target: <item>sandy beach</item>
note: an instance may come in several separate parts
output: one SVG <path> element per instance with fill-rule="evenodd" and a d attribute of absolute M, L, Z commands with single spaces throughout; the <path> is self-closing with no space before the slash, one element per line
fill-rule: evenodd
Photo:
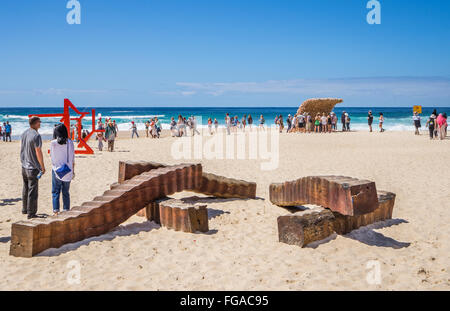
<path fill-rule="evenodd" d="M 280 157 L 278 170 L 260 171 L 260 160 L 222 160 L 180 161 L 172 158 L 170 150 L 175 138 L 148 139 L 143 132 L 140 139 L 129 139 L 129 133 L 121 133 L 114 153 L 96 151 L 92 156 L 76 155 L 76 176 L 71 185 L 71 206 L 77 206 L 101 194 L 118 179 L 118 164 L 120 160 L 152 161 L 171 164 L 183 162 L 201 162 L 204 171 L 257 183 L 257 200 L 217 199 L 203 199 L 208 205 L 210 231 L 206 234 L 191 234 L 170 230 L 136 216 L 108 234 L 49 250 L 29 259 L 9 256 L 11 223 L 27 218 L 21 214 L 22 179 L 20 165 L 20 142 L 0 143 L 0 162 L 2 166 L 0 181 L 0 290 L 450 290 L 450 225 L 450 138 L 443 141 L 430 141 L 425 131 L 419 137 L 410 132 L 361 132 L 322 134 L 281 134 L 280 139 Z M 377 189 L 395 192 L 397 196 L 392 220 L 378 223 L 356 230 L 345 236 L 335 236 L 304 248 L 278 243 L 277 216 L 291 213 L 285 209 L 272 205 L 268 199 L 269 184 L 311 175 L 331 175 L 349 176 L 376 181 Z M 38 213 L 52 214 L 51 199 L 51 176 L 48 172 L 40 181 Z M 372 260 L 380 263 L 381 284 L 371 284 L 367 281 L 368 265 Z M 80 284 L 72 284 L 68 281 L 74 261 L 80 265 Z M 47 171 L 51 168 L 49 156 L 44 154 Z M 177 193 L 174 197 L 198 195 L 190 193 Z M 46 152 L 49 147 L 47 140 L 42 148 Z M 95 139 L 89 143 L 95 147 Z"/>

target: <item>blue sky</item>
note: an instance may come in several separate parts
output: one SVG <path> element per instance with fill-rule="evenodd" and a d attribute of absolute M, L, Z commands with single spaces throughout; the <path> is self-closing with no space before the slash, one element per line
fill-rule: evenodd
<path fill-rule="evenodd" d="M 341 97 L 345 106 L 450 106 L 450 1 L 434 0 L 381 0 L 381 25 L 370 25 L 366 22 L 367 0 L 315 0 L 269 1 L 235 0 L 219 1 L 81 0 L 81 25 L 69 25 L 66 21 L 66 0 L 31 1 L 1 0 L 0 5 L 0 107 L 17 106 L 59 106 L 66 96 L 79 106 L 296 106 L 309 97 Z"/>

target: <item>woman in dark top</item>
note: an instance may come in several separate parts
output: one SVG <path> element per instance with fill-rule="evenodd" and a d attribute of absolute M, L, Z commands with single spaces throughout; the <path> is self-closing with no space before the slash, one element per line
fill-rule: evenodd
<path fill-rule="evenodd" d="M 428 121 L 427 122 L 427 126 L 429 130 L 430 138 L 432 140 L 434 138 L 435 132 L 436 127 L 437 129 L 436 122 L 436 115 L 433 113 L 430 117 Z"/>
<path fill-rule="evenodd" d="M 370 131 L 371 132 L 372 132 L 372 128 L 373 118 L 374 118 L 372 114 L 372 111 L 369 111 L 368 114 L 368 124 Z"/>

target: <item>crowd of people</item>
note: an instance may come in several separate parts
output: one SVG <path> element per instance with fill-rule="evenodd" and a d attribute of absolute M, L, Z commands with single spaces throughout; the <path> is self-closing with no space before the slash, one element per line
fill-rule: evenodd
<path fill-rule="evenodd" d="M 339 131 L 339 122 L 341 132 L 350 132 L 351 116 L 344 110 L 339 118 L 335 112 L 325 113 L 318 113 L 314 115 L 307 113 L 293 115 L 289 114 L 285 120 L 282 115 L 275 115 L 274 123 L 281 134 L 286 128 L 286 133 L 330 133 Z M 177 119 L 171 118 L 170 127 L 171 137 L 193 136 L 199 134 L 197 119 L 192 115 L 187 118 L 179 115 Z M 224 119 L 224 128 L 227 134 L 235 133 L 239 130 L 245 132 L 247 128 L 251 131 L 253 127 L 253 119 L 251 115 L 244 114 L 240 119 L 238 116 L 231 116 L 227 113 Z M 433 133 L 432 138 L 437 138 L 439 133 L 441 139 L 445 139 L 447 128 L 447 113 L 438 114 L 435 109 L 427 122 L 427 128 Z M 145 123 L 146 137 L 159 138 L 162 130 L 161 121 L 156 117 Z M 207 124 L 208 132 L 211 135 L 218 132 L 220 122 L 215 118 L 208 118 Z M 421 126 L 420 116 L 414 112 L 413 121 L 416 135 L 420 134 L 419 130 Z M 379 132 L 385 132 L 384 124 L 385 120 L 383 112 L 379 112 L 378 121 Z M 373 132 L 373 125 L 375 117 L 370 109 L 367 116 L 369 132 Z M 135 136 L 139 137 L 136 124 L 133 120 L 131 123 L 131 135 L 133 139 Z M 265 130 L 265 120 L 263 115 L 260 115 L 258 125 L 255 129 Z"/>
<path fill-rule="evenodd" d="M 448 122 L 447 121 L 447 116 L 446 112 L 438 114 L 435 108 L 432 113 L 428 119 L 426 123 L 426 127 L 428 128 L 430 140 L 437 139 L 444 140 L 447 135 Z M 420 115 L 416 112 L 414 112 L 413 117 L 413 122 L 415 129 L 415 135 L 420 135 L 421 119 Z"/>

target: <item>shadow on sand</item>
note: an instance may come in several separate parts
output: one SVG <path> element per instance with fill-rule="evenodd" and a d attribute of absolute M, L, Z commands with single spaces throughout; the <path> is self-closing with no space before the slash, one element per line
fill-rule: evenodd
<path fill-rule="evenodd" d="M 149 232 L 155 229 L 159 229 L 161 226 L 153 222 L 146 221 L 142 223 L 135 223 L 123 226 L 119 226 L 112 231 L 108 233 L 99 236 L 93 237 L 74 243 L 66 244 L 61 247 L 57 249 L 53 248 L 52 249 L 48 249 L 37 255 L 41 257 L 51 257 L 60 255 L 77 249 L 84 245 L 88 246 L 91 242 L 95 242 L 112 241 L 117 237 L 124 236 L 131 236 L 139 234 L 141 232 Z"/>
<path fill-rule="evenodd" d="M 15 199 L 1 199 L 0 206 L 15 205 L 13 204 L 21 201 L 23 200 L 21 198 L 17 198 Z"/>
<path fill-rule="evenodd" d="M 375 230 L 393 226 L 409 222 L 403 219 L 390 219 L 359 228 L 343 236 L 344 237 L 359 241 L 360 242 L 370 246 L 387 247 L 395 249 L 399 249 L 409 247 L 411 243 L 405 242 L 400 242 L 394 239 L 387 237 L 380 233 L 373 230 Z M 312 242 L 305 247 L 312 248 L 316 248 L 321 245 L 329 242 L 337 238 L 337 234 L 336 233 L 320 241 Z"/>
<path fill-rule="evenodd" d="M 11 241 L 11 237 L 9 236 L 7 237 L 1 237 L 0 239 L 0 243 L 7 243 Z"/>

